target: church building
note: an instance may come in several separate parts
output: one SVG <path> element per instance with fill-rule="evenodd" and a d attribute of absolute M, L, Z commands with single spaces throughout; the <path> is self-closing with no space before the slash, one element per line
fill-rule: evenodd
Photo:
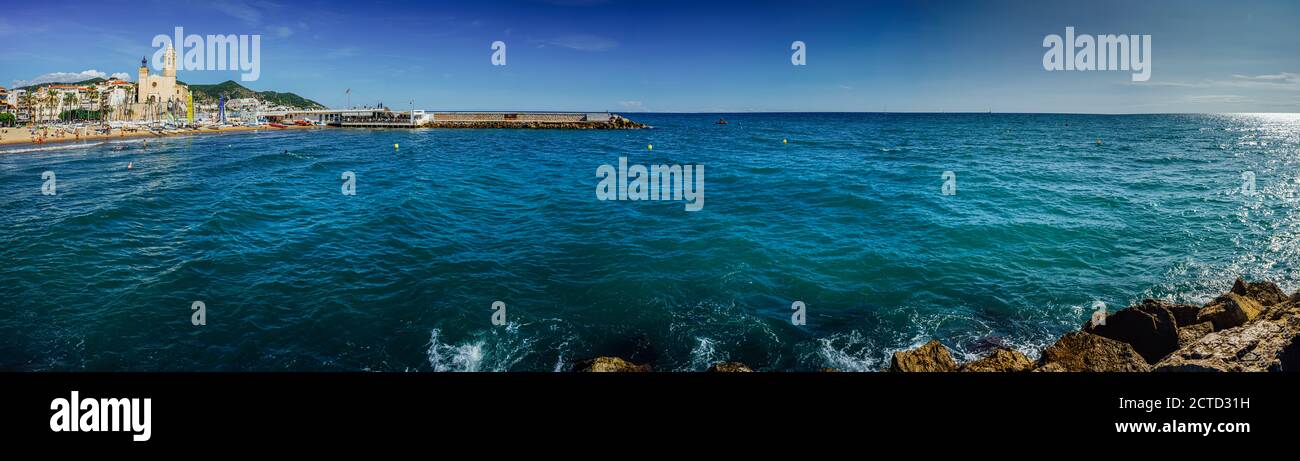
<path fill-rule="evenodd" d="M 176 54 L 174 48 L 169 45 L 164 53 L 164 68 L 161 75 L 150 75 L 147 60 L 142 57 L 133 103 L 132 111 L 137 119 L 159 119 L 166 118 L 168 113 L 175 115 L 179 114 L 183 116 L 190 93 L 187 85 L 177 82 L 176 75 Z"/>

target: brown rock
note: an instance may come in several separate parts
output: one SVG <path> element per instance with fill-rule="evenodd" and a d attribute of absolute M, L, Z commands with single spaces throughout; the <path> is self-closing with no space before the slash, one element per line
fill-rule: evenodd
<path fill-rule="evenodd" d="M 597 358 L 581 361 L 575 364 L 573 370 L 576 372 L 650 372 L 654 370 L 647 364 L 634 364 L 620 358 L 614 357 L 597 357 Z"/>
<path fill-rule="evenodd" d="M 1149 364 L 1155 363 L 1178 348 L 1178 328 L 1173 314 L 1166 308 L 1158 303 L 1144 304 L 1123 309 L 1107 316 L 1104 325 L 1087 325 L 1083 331 L 1131 345 Z"/>
<path fill-rule="evenodd" d="M 752 372 L 754 371 L 744 364 L 739 362 L 725 362 L 715 364 L 709 367 L 708 372 Z"/>
<path fill-rule="evenodd" d="M 1085 332 L 1074 332 L 1065 335 L 1054 344 L 1043 351 L 1038 368 L 1052 368 L 1044 371 L 1093 372 L 1142 372 L 1149 371 L 1149 364 L 1128 344 Z"/>
<path fill-rule="evenodd" d="M 1300 322 L 1262 320 L 1237 327 L 1208 334 L 1174 353 L 1156 365 L 1155 371 L 1215 371 L 1219 372 L 1262 371 L 1286 371 L 1291 369 L 1295 358 L 1294 353 L 1300 329 Z"/>
<path fill-rule="evenodd" d="M 966 364 L 959 371 L 968 372 L 1024 372 L 1033 368 L 1034 362 L 1020 352 L 1005 348 L 998 348 L 986 356 Z"/>
<path fill-rule="evenodd" d="M 1260 282 L 1246 283 L 1242 278 L 1237 278 L 1230 292 L 1235 294 L 1252 298 L 1263 306 L 1270 306 L 1287 301 L 1289 297 L 1273 283 L 1269 282 Z"/>
<path fill-rule="evenodd" d="M 1172 314 L 1178 326 L 1187 326 L 1197 324 L 1196 318 L 1202 307 L 1189 304 L 1176 304 L 1161 300 L 1145 299 L 1141 304 L 1135 307 L 1145 312 L 1149 313 L 1158 308 L 1164 308 Z"/>
<path fill-rule="evenodd" d="M 1038 367 L 1032 370 L 1034 372 L 1068 372 L 1063 366 L 1058 363 L 1049 363 Z"/>
<path fill-rule="evenodd" d="M 1215 331 L 1212 322 L 1203 322 L 1198 324 L 1185 327 L 1179 328 L 1178 332 L 1179 340 L 1179 348 L 1184 347 Z"/>
<path fill-rule="evenodd" d="M 1260 314 L 1259 319 L 1271 320 L 1275 321 L 1300 315 L 1300 304 L 1289 300 L 1283 303 L 1268 307 Z"/>
<path fill-rule="evenodd" d="M 947 372 L 956 371 L 958 367 L 947 349 L 935 339 L 920 347 L 912 350 L 897 352 L 893 354 L 889 371 L 894 372 Z"/>
<path fill-rule="evenodd" d="M 1196 323 L 1208 321 L 1212 322 L 1216 331 L 1224 330 L 1242 325 L 1257 317 L 1264 307 L 1253 299 L 1236 293 L 1230 292 L 1216 299 L 1207 305 L 1199 312 Z"/>

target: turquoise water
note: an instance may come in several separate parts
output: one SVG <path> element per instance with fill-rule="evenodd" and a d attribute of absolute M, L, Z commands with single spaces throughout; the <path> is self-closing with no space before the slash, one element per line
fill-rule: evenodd
<path fill-rule="evenodd" d="M 713 125 L 717 115 L 633 115 L 656 128 L 636 131 L 421 130 L 280 131 L 36 148 L 0 155 L 0 339 L 0 368 L 8 370 L 199 370 L 552 371 L 595 355 L 619 355 L 666 370 L 702 370 L 715 361 L 739 360 L 763 370 L 880 369 L 892 352 L 937 337 L 965 359 L 1000 343 L 1031 353 L 1084 322 L 1096 300 L 1115 310 L 1147 296 L 1200 303 L 1227 289 L 1234 277 L 1278 280 L 1287 291 L 1297 288 L 1300 167 L 1300 115 L 1275 115 L 730 114 L 731 125 Z M 635 164 L 705 165 L 705 207 L 689 213 L 680 201 L 597 201 L 595 169 L 622 156 Z M 208 324 L 191 326 L 192 302 L 204 301 Z M 791 303 L 806 303 L 807 325 L 791 325 Z M 41 195 L 44 171 L 56 173 L 57 195 Z M 344 171 L 356 173 L 356 196 L 341 194 Z M 956 173 L 956 195 L 942 195 L 943 171 Z M 491 323 L 493 301 L 506 303 L 506 324 Z M 1255 195 L 1241 191 L 1247 170 L 1256 175 Z"/>

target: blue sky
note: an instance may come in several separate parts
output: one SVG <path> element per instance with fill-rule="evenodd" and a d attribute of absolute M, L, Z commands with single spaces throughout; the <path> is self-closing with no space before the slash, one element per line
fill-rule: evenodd
<path fill-rule="evenodd" d="M 183 26 L 187 34 L 262 34 L 260 80 L 242 83 L 256 90 L 290 91 L 338 108 L 348 104 L 344 89 L 352 88 L 352 105 L 375 104 L 443 110 L 603 110 L 626 112 L 842 111 L 955 111 L 1122 113 L 1163 112 L 1300 112 L 1300 1 L 1023 1 L 789 2 L 560 0 L 512 2 L 365 2 L 286 0 L 273 3 L 242 0 L 141 0 L 126 2 L 11 2 L 0 16 L 0 84 L 8 86 L 85 72 L 134 74 L 141 55 L 152 55 L 151 38 Z M 1148 82 L 1132 82 L 1128 71 L 1048 72 L 1042 67 L 1044 36 L 1063 33 L 1068 25 L 1081 34 L 1151 34 L 1153 72 Z M 229 71 L 181 71 L 178 77 L 190 83 L 215 83 L 239 76 Z M 791 41 L 807 43 L 807 66 L 790 65 Z M 492 41 L 507 43 L 507 66 L 491 66 Z"/>

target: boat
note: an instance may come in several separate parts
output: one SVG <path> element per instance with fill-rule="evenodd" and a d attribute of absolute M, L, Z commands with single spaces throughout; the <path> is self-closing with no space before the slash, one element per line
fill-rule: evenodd
<path fill-rule="evenodd" d="M 287 126 L 279 123 L 269 123 L 268 125 L 272 127 L 279 128 L 284 129 L 282 128 L 287 128 Z"/>
<path fill-rule="evenodd" d="M 720 125 L 727 125 L 728 123 L 725 119 L 721 118 L 719 118 L 715 123 L 715 124 Z"/>
<path fill-rule="evenodd" d="M 300 126 L 310 126 L 313 124 L 309 121 L 305 120 L 298 120 L 293 122 L 295 123 L 293 124 Z"/>

